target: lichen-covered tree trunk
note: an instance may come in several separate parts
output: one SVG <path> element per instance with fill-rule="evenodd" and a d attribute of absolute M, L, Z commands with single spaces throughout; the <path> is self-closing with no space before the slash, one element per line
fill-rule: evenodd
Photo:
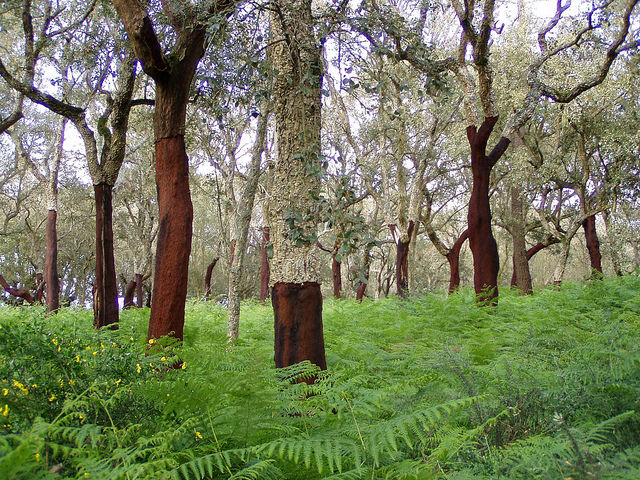
<path fill-rule="evenodd" d="M 275 336 L 274 355 L 276 367 L 285 367 L 307 359 L 326 370 L 322 317 L 322 303 L 320 267 L 316 243 L 317 212 L 316 207 L 321 177 L 320 147 L 322 70 L 321 65 L 321 48 L 314 37 L 314 22 L 311 11 L 311 0 L 280 0 L 275 2 L 276 13 L 271 16 L 272 66 L 276 74 L 273 93 L 278 153 L 274 169 L 270 206 L 270 231 L 273 244 L 273 257 L 271 263 L 272 304 L 274 309 L 274 324 Z"/>
<path fill-rule="evenodd" d="M 473 177 L 473 182 L 471 196 L 469 201 L 468 218 L 469 242 L 473 257 L 474 271 L 474 286 L 478 301 L 482 304 L 497 304 L 498 288 L 497 282 L 499 267 L 499 258 L 497 244 L 493 235 L 491 225 L 491 215 L 489 191 L 490 176 L 493 166 L 502 155 L 510 142 L 506 137 L 502 137 L 488 156 L 486 152 L 487 143 L 490 135 L 499 117 L 487 117 L 478 130 L 475 125 L 467 128 L 467 136 L 471 151 L 471 165 Z"/>
<path fill-rule="evenodd" d="M 269 259 L 267 247 L 270 242 L 270 228 L 267 226 L 262 226 L 262 240 L 260 252 L 261 252 L 260 286 L 260 302 L 264 304 L 269 294 L 269 282 L 270 274 Z"/>
<path fill-rule="evenodd" d="M 531 275 L 527 255 L 525 235 L 525 219 L 522 200 L 520 196 L 520 191 L 516 186 L 512 186 L 511 189 L 512 222 L 511 231 L 513 239 L 513 270 L 516 280 L 515 286 L 519 289 L 522 295 L 531 295 L 533 292 Z"/>
<path fill-rule="evenodd" d="M 58 248 L 57 229 L 57 210 L 51 208 L 48 212 L 46 226 L 46 248 L 45 269 L 46 287 L 47 309 L 47 313 L 54 313 L 58 311 L 59 307 L 60 285 L 57 267 Z"/>
<path fill-rule="evenodd" d="M 112 214 L 112 185 L 105 183 L 94 185 L 94 190 L 96 210 L 96 277 L 94 287 L 94 328 L 101 328 L 111 324 L 115 329 L 119 318 L 117 299 L 118 295 L 114 256 Z"/>
<path fill-rule="evenodd" d="M 533 246 L 528 249 L 526 253 L 527 257 L 527 261 L 530 261 L 533 256 L 542 250 L 549 246 L 559 242 L 559 241 L 556 237 L 551 237 L 543 242 L 539 242 Z M 511 287 L 517 287 L 516 271 L 515 266 L 512 274 Z"/>
<path fill-rule="evenodd" d="M 356 300 L 361 302 L 364 297 L 368 283 L 370 274 L 370 266 L 371 258 L 370 254 L 371 250 L 371 246 L 367 243 L 363 256 L 363 272 L 362 270 L 363 279 L 360 280 L 356 291 Z"/>
<path fill-rule="evenodd" d="M 595 215 L 590 215 L 583 221 L 582 225 L 585 235 L 586 244 L 589 254 L 592 276 L 596 277 L 598 275 L 603 273 L 601 261 L 602 258 L 600 250 L 600 244 L 596 228 L 596 219 Z"/>

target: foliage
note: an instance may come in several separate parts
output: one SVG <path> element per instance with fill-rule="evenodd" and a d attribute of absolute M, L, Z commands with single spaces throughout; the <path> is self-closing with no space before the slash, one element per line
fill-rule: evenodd
<path fill-rule="evenodd" d="M 393 299 L 363 302 L 331 300 L 324 305 L 328 372 L 303 363 L 279 371 L 272 367 L 271 309 L 253 302 L 243 307 L 243 335 L 231 349 L 226 342 L 226 311 L 210 303 L 193 303 L 188 307 L 182 369 L 168 350 L 144 343 L 148 310 L 124 310 L 119 331 L 93 331 L 89 312 L 65 309 L 55 317 L 45 317 L 42 308 L 3 308 L 0 312 L 0 470 L 7 479 L 66 478 L 135 479 L 356 479 L 571 478 L 636 479 L 640 468 L 640 348 L 639 277 L 631 276 L 567 285 L 526 298 L 506 293 L 498 307 L 477 309 L 471 291 L 463 290 L 452 297 L 426 296 L 403 302 Z M 318 378 L 311 386 L 300 380 L 314 376 Z"/>

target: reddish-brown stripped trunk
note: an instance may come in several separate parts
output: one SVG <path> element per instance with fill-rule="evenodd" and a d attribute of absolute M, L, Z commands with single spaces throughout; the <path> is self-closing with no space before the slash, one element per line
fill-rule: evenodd
<path fill-rule="evenodd" d="M 596 219 L 595 215 L 591 215 L 583 221 L 582 225 L 585 233 L 586 245 L 589 253 L 591 270 L 594 278 L 603 273 L 601 262 L 600 244 L 596 228 Z M 598 271 L 598 274 L 594 273 Z"/>
<path fill-rule="evenodd" d="M 450 294 L 454 293 L 459 288 L 460 284 L 459 261 L 461 249 L 469 234 L 468 229 L 466 229 L 460 236 L 449 251 L 446 256 L 448 262 L 450 267 L 450 278 L 448 292 Z"/>
<path fill-rule="evenodd" d="M 101 183 L 94 186 L 96 213 L 96 276 L 94 288 L 94 327 L 98 329 L 109 325 L 113 328 L 117 328 L 119 317 L 117 298 L 118 297 L 113 245 L 112 206 L 112 186 L 106 183 Z"/>
<path fill-rule="evenodd" d="M 407 232 L 407 241 L 402 241 L 402 235 L 399 235 L 396 244 L 396 275 L 397 293 L 399 297 L 406 298 L 408 294 L 408 261 L 410 244 L 414 227 L 414 221 L 409 221 Z M 396 226 L 392 224 L 392 234 L 395 230 Z"/>
<path fill-rule="evenodd" d="M 21 298 L 30 304 L 33 304 L 35 300 L 31 294 L 28 290 L 24 289 L 15 288 L 9 285 L 4 277 L 0 273 L 0 286 L 2 286 L 6 292 L 15 297 Z"/>
<path fill-rule="evenodd" d="M 134 294 L 136 287 L 136 280 L 131 280 L 127 285 L 124 294 L 124 299 L 123 310 L 128 308 L 133 307 L 134 303 L 133 302 Z"/>
<path fill-rule="evenodd" d="M 341 264 L 336 257 L 338 253 L 339 245 L 338 241 L 336 240 L 332 254 L 332 272 L 333 288 L 333 292 L 334 298 L 341 298 L 342 285 Z"/>
<path fill-rule="evenodd" d="M 191 249 L 193 210 L 190 194 L 188 162 L 183 134 L 172 137 L 157 139 L 156 144 L 156 179 L 159 213 L 159 229 L 157 239 L 156 264 L 148 338 L 158 338 L 168 335 L 183 341 L 184 320 L 187 286 L 189 257 Z"/>
<path fill-rule="evenodd" d="M 135 273 L 136 291 L 136 304 L 137 308 L 142 308 L 143 306 L 143 275 L 139 273 Z"/>
<path fill-rule="evenodd" d="M 209 299 L 211 291 L 211 284 L 212 272 L 219 258 L 220 257 L 215 257 L 212 262 L 208 265 L 205 276 L 205 299 Z"/>
<path fill-rule="evenodd" d="M 502 155 L 511 141 L 502 136 L 489 155 L 486 154 L 487 141 L 499 117 L 487 117 L 478 130 L 475 125 L 467 127 L 467 136 L 471 151 L 471 163 L 473 178 L 472 194 L 469 201 L 468 218 L 469 242 L 473 257 L 474 271 L 474 286 L 478 301 L 482 304 L 497 304 L 498 289 L 497 282 L 499 267 L 499 258 L 497 244 L 492 232 L 489 187 L 491 170 L 497 161 Z"/>
<path fill-rule="evenodd" d="M 47 309 L 47 313 L 54 313 L 58 311 L 59 307 L 59 303 L 60 287 L 57 266 L 58 244 L 57 239 L 57 210 L 48 210 L 46 229 L 46 250 L 45 267 L 46 287 Z"/>
<path fill-rule="evenodd" d="M 369 278 L 370 272 L 370 247 L 368 244 L 365 248 L 365 252 L 363 262 L 363 271 L 364 281 L 360 280 L 356 292 L 356 301 L 361 302 L 364 297 Z"/>
<path fill-rule="evenodd" d="M 274 354 L 276 368 L 286 367 L 307 360 L 317 365 L 322 369 L 326 369 L 326 363 L 323 336 L 322 309 L 322 297 L 320 285 L 314 282 L 302 283 L 304 284 L 282 283 L 276 283 L 272 289 L 272 303 L 274 311 L 274 327 L 275 335 Z"/>
<path fill-rule="evenodd" d="M 270 241 L 270 229 L 267 225 L 262 228 L 263 236 L 261 246 L 261 264 L 260 277 L 261 281 L 260 292 L 260 301 L 264 303 L 269 294 L 269 261 L 267 247 Z"/>

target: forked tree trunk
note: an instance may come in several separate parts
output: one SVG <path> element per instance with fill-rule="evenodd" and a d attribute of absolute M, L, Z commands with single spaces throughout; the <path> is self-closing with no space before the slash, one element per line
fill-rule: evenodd
<path fill-rule="evenodd" d="M 0 286 L 2 286 L 7 293 L 18 298 L 21 298 L 29 304 L 33 304 L 35 300 L 31 293 L 27 290 L 13 287 L 8 284 L 4 277 L 0 273 Z"/>
<path fill-rule="evenodd" d="M 267 250 L 267 246 L 270 241 L 270 229 L 267 225 L 262 228 L 261 258 L 260 283 L 260 302 L 264 304 L 269 294 L 269 278 L 270 274 L 269 265 L 269 259 Z"/>
<path fill-rule="evenodd" d="M 516 286 L 520 291 L 520 295 L 530 295 L 533 293 L 531 276 L 527 254 L 525 234 L 525 217 L 523 209 L 523 204 L 518 187 L 512 186 L 511 189 L 512 220 L 513 254 L 513 273 L 516 279 Z"/>
<path fill-rule="evenodd" d="M 96 212 L 96 276 L 94 288 L 94 327 L 98 329 L 108 325 L 116 329 L 119 318 L 117 299 L 118 295 L 113 245 L 112 204 L 112 186 L 105 183 L 94 185 Z"/>
<path fill-rule="evenodd" d="M 211 292 L 211 284 L 212 272 L 216 264 L 219 259 L 219 257 L 215 257 L 212 262 L 208 265 L 205 276 L 205 299 L 209 299 Z"/>
<path fill-rule="evenodd" d="M 399 297 L 406 298 L 409 290 L 409 266 L 408 261 L 410 245 L 415 224 L 412 219 L 409 223 L 406 235 L 399 235 L 399 237 L 396 241 L 396 277 L 397 293 Z M 392 232 L 396 231 L 396 226 L 392 224 Z"/>
<path fill-rule="evenodd" d="M 595 215 L 590 215 L 583 221 L 582 225 L 585 233 L 586 245 L 589 253 L 592 278 L 596 278 L 603 273 L 601 262 L 600 244 L 596 228 L 596 219 Z"/>
<path fill-rule="evenodd" d="M 333 288 L 333 292 L 334 298 L 341 298 L 342 285 L 341 262 L 337 260 L 336 256 L 337 257 L 339 246 L 338 240 L 337 242 L 336 240 L 332 254 L 332 272 Z"/>
<path fill-rule="evenodd" d="M 318 219 L 307 215 L 316 211 L 317 195 L 321 187 L 320 142 L 321 118 L 321 91 L 322 77 L 321 48 L 316 41 L 310 0 L 275 0 L 274 6 L 278 13 L 271 14 L 272 65 L 277 74 L 274 79 L 273 97 L 278 149 L 278 156 L 273 173 L 273 184 L 270 203 L 270 231 L 273 242 L 273 255 L 271 266 L 272 303 L 274 311 L 274 327 L 275 333 L 274 356 L 276 367 L 285 367 L 308 359 L 324 370 L 326 366 L 322 320 L 322 296 L 320 288 L 320 266 L 315 237 Z M 295 222 L 292 229 L 288 219 L 293 211 L 303 217 L 302 222 Z"/>
<path fill-rule="evenodd" d="M 57 210 L 49 210 L 47 215 L 46 234 L 46 254 L 45 265 L 46 287 L 47 309 L 48 314 L 57 312 L 59 308 L 60 286 L 57 265 L 58 244 L 57 241 Z"/>
<path fill-rule="evenodd" d="M 137 308 L 142 308 L 144 303 L 143 298 L 143 275 L 139 273 L 135 273 L 136 293 L 136 304 Z"/>
<path fill-rule="evenodd" d="M 448 292 L 450 295 L 456 291 L 460 285 L 460 277 L 459 266 L 460 252 L 464 243 L 468 238 L 469 232 L 467 228 L 456 241 L 446 256 L 450 269 L 450 278 Z"/>
<path fill-rule="evenodd" d="M 497 282 L 499 269 L 499 258 L 497 244 L 493 235 L 491 225 L 491 215 L 489 189 L 491 170 L 507 148 L 510 142 L 506 137 L 501 137 L 499 141 L 488 156 L 486 153 L 487 143 L 490 135 L 499 117 L 487 117 L 478 130 L 475 125 L 467 127 L 467 136 L 471 151 L 471 163 L 473 178 L 473 183 L 468 212 L 469 245 L 473 256 L 474 274 L 474 287 L 479 304 L 497 304 L 498 290 Z"/>
<path fill-rule="evenodd" d="M 190 195 L 188 162 L 183 134 L 171 137 L 156 139 L 156 179 L 159 213 L 159 229 L 157 238 L 156 263 L 148 335 L 148 339 L 169 335 L 183 341 L 184 320 L 187 286 L 189 257 L 191 249 L 193 209 Z M 155 116 L 160 115 L 161 104 L 157 101 Z M 165 99 L 166 103 L 174 99 Z"/>
<path fill-rule="evenodd" d="M 127 309 L 128 308 L 133 307 L 134 303 L 133 302 L 134 295 L 136 288 L 136 280 L 130 280 L 126 286 L 124 294 L 124 298 L 123 309 Z"/>
<path fill-rule="evenodd" d="M 544 242 L 540 242 L 536 244 L 527 250 L 527 261 L 530 261 L 533 256 L 542 250 L 553 244 L 559 243 L 559 240 L 553 237 Z M 512 274 L 511 287 L 517 286 L 516 271 L 514 266 L 514 270 Z"/>

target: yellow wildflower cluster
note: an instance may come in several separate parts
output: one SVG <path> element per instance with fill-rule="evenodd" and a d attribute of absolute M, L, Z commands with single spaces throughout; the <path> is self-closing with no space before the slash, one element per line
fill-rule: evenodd
<path fill-rule="evenodd" d="M 3 409 L 2 410 L 2 416 L 7 417 L 8 415 L 9 409 L 7 404 L 5 404 Z"/>
<path fill-rule="evenodd" d="M 17 388 L 24 393 L 25 397 L 29 393 L 28 388 L 27 388 L 20 382 L 14 379 L 13 381 L 13 385 Z"/>

